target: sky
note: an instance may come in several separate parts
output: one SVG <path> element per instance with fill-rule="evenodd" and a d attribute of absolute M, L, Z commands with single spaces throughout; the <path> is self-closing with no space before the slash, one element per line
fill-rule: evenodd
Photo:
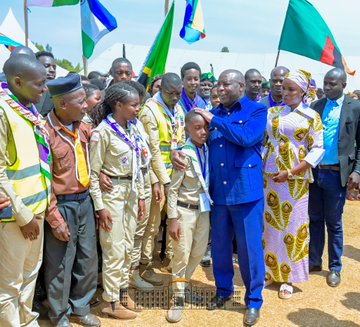
<path fill-rule="evenodd" d="M 246 53 L 275 53 L 277 48 L 286 12 L 288 0 L 201 0 L 206 31 L 206 38 L 189 45 L 178 36 L 182 25 L 185 7 L 185 0 L 175 0 L 175 15 L 171 47 L 175 48 L 214 51 L 220 51 L 223 46 L 227 46 L 231 52 Z M 117 29 L 103 37 L 97 45 L 93 54 L 93 58 L 116 42 L 146 45 L 151 45 L 164 19 L 164 0 L 101 0 L 102 4 L 116 17 L 118 25 Z M 31 7 L 29 14 L 29 38 L 34 42 L 51 45 L 54 55 L 58 58 L 67 58 L 75 64 L 81 61 L 81 37 L 80 14 L 79 5 L 51 8 Z M 360 7 L 357 0 L 313 0 L 312 2 L 327 23 L 341 51 L 344 56 L 360 56 Z M 0 23 L 11 7 L 20 24 L 24 27 L 23 6 L 23 0 L 0 0 Z"/>

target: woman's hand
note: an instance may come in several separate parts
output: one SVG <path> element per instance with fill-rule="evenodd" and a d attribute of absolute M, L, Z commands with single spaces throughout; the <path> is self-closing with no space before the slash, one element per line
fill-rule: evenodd
<path fill-rule="evenodd" d="M 282 183 L 288 180 L 288 172 L 286 171 L 280 171 L 273 179 L 274 182 L 277 183 Z"/>

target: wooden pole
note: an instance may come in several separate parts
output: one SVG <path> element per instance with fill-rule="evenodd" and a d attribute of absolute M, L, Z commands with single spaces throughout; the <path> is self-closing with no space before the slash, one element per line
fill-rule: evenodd
<path fill-rule="evenodd" d="M 165 16 L 167 15 L 169 8 L 169 0 L 165 0 L 164 8 L 164 12 Z"/>
<path fill-rule="evenodd" d="M 126 46 L 124 42 L 123 44 L 122 53 L 123 51 L 122 56 L 124 58 L 126 58 Z"/>
<path fill-rule="evenodd" d="M 28 46 L 28 19 L 27 4 L 27 0 L 24 0 L 24 16 L 25 32 L 25 45 Z"/>
<path fill-rule="evenodd" d="M 83 71 L 85 76 L 89 75 L 88 74 L 88 64 L 87 59 L 84 55 L 82 56 L 83 62 Z"/>
<path fill-rule="evenodd" d="M 279 57 L 280 51 L 280 50 L 279 48 L 277 55 L 275 63 L 275 67 L 277 67 Z"/>

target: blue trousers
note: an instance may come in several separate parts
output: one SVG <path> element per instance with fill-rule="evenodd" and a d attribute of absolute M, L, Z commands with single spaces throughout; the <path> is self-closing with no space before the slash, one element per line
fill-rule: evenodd
<path fill-rule="evenodd" d="M 233 250 L 232 246 L 233 236 L 235 235 L 237 243 L 238 259 L 241 275 L 246 288 L 245 299 L 245 305 L 249 308 L 260 309 L 263 302 L 262 293 L 265 277 L 265 271 L 263 255 L 262 240 L 264 202 L 263 198 L 254 202 L 230 206 L 216 205 L 212 208 L 211 215 L 212 258 L 213 260 L 213 271 L 218 296 L 230 297 L 234 291 L 233 280 L 234 273 L 232 257 Z"/>
<path fill-rule="evenodd" d="M 328 269 L 340 272 L 342 267 L 341 258 L 343 250 L 343 239 L 342 216 L 344 206 L 346 198 L 346 187 L 341 187 L 340 172 L 329 170 L 325 170 L 313 169 L 314 179 L 314 183 L 310 184 L 309 195 L 310 240 L 309 257 L 309 266 L 320 266 L 322 263 L 322 255 L 324 250 L 325 240 L 325 225 L 326 225 L 328 236 L 328 252 L 329 258 Z"/>

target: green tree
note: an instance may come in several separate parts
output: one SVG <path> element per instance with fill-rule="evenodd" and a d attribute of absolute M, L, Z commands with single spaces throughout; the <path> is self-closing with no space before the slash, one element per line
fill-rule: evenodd
<path fill-rule="evenodd" d="M 230 52 L 228 47 L 227 46 L 223 46 L 220 52 L 230 53 L 228 52 Z"/>

